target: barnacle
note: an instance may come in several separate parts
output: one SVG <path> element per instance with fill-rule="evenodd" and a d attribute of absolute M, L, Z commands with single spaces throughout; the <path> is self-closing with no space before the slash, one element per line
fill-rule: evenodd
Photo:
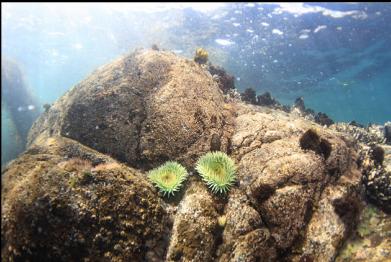
<path fill-rule="evenodd" d="M 203 179 L 211 189 L 215 193 L 226 193 L 235 181 L 236 175 L 236 168 L 233 160 L 226 155 L 225 153 L 217 151 L 218 152 L 210 152 L 201 157 L 197 162 L 196 169 Z"/>
<path fill-rule="evenodd" d="M 176 162 L 168 161 L 163 165 L 148 172 L 148 177 L 153 184 L 159 189 L 163 196 L 168 195 L 174 195 L 175 192 L 179 190 L 183 183 L 186 179 L 188 175 L 187 170 L 183 166 Z"/>

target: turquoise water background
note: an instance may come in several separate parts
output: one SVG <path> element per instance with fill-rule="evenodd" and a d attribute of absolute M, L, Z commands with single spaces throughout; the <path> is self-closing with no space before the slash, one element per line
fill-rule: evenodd
<path fill-rule="evenodd" d="M 23 72 L 25 82 L 41 105 L 53 102 L 95 69 L 119 56 L 141 47 L 150 48 L 153 43 L 191 59 L 197 46 L 208 50 L 212 62 L 226 68 L 229 73 L 235 76 L 237 88 L 241 91 L 251 86 L 259 94 L 268 90 L 280 102 L 290 105 L 297 97 L 302 96 L 307 107 L 326 113 L 335 121 L 357 121 L 364 124 L 373 123 L 381 124 L 391 119 L 391 5 L 387 3 L 290 3 L 261 4 L 245 3 L 233 3 L 153 4 L 141 3 L 134 5 L 127 3 L 102 4 L 72 3 L 55 4 L 51 3 L 2 3 L 2 56 L 16 61 Z M 11 144 L 12 136 L 7 121 L 2 121 L 2 141 Z M 7 120 L 6 110 L 2 110 L 2 120 Z"/>

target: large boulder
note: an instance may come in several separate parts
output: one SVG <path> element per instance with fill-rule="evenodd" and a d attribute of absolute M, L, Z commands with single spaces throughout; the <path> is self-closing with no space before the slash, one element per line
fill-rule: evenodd
<path fill-rule="evenodd" d="M 224 102 L 222 92 L 208 71 L 204 70 L 199 64 L 179 57 L 173 53 L 150 50 L 139 50 L 98 69 L 68 92 L 51 107 L 33 126 L 29 138 L 29 144 L 33 144 L 35 139 L 39 136 L 49 137 L 55 135 L 61 135 L 75 140 L 100 152 L 108 154 L 121 161 L 138 168 L 146 168 L 153 167 L 169 159 L 179 160 L 190 167 L 202 153 L 211 149 L 226 151 L 228 146 L 227 133 L 231 119 L 225 115 L 230 113 L 224 109 Z"/>
<path fill-rule="evenodd" d="M 151 259 L 163 256 L 166 246 L 164 237 L 167 223 L 167 216 L 160 199 L 156 197 L 156 190 L 152 187 L 143 174 L 93 150 L 87 148 L 74 141 L 64 138 L 52 138 L 38 146 L 32 146 L 21 156 L 7 167 L 2 182 L 2 219 L 1 227 L 2 249 L 2 260 L 19 261 L 75 261 L 86 260 L 141 261 L 147 257 Z"/>
<path fill-rule="evenodd" d="M 1 65 L 1 93 L 2 97 L 1 108 L 1 115 L 2 123 L 1 127 L 2 137 L 2 143 L 1 148 L 2 152 L 1 157 L 1 165 L 2 167 L 8 162 L 16 157 L 25 150 L 29 129 L 40 113 L 39 105 L 31 90 L 24 81 L 25 78 L 19 64 L 14 61 L 2 58 Z"/>
<path fill-rule="evenodd" d="M 4 170 L 2 182 L 2 260 L 30 259 L 75 260 L 78 253 L 85 260 L 173 261 L 333 261 L 348 236 L 353 230 L 362 207 L 360 180 L 355 143 L 337 132 L 305 119 L 299 115 L 265 107 L 246 104 L 224 94 L 206 68 L 168 52 L 153 50 L 139 50 L 97 70 L 61 98 L 36 121 L 30 133 L 28 150 Z M 227 195 L 214 195 L 194 171 L 194 163 L 200 155 L 213 150 L 225 151 L 233 158 L 237 166 L 237 180 Z M 145 171 L 160 164 L 166 160 L 176 160 L 187 166 L 190 176 L 183 189 L 173 198 L 163 198 L 146 178 Z"/>
<path fill-rule="evenodd" d="M 236 108 L 237 115 L 232 140 L 232 155 L 238 162 L 238 186 L 242 194 L 231 191 L 226 209 L 227 227 L 223 234 L 223 243 L 220 250 L 221 261 L 237 261 L 233 258 L 241 257 L 243 261 L 252 261 L 256 258 L 274 261 L 290 257 L 301 261 L 309 258 L 308 252 L 315 261 L 333 260 L 346 237 L 347 233 L 354 224 L 354 218 L 349 221 L 343 218 L 357 217 L 361 207 L 361 199 L 358 193 L 360 188 L 360 174 L 355 163 L 356 155 L 350 141 L 345 141 L 326 129 L 314 123 L 281 111 L 237 103 Z M 252 234 L 260 234 L 260 229 L 263 236 L 253 243 L 257 248 L 248 248 L 245 253 L 240 249 Z M 311 227 L 321 229 L 323 235 L 319 237 L 319 232 L 311 229 Z M 330 216 L 335 218 L 335 222 L 327 220 Z M 316 246 L 305 246 L 317 242 Z M 322 207 L 327 203 L 327 208 Z M 242 199 L 238 205 L 238 199 Z"/>

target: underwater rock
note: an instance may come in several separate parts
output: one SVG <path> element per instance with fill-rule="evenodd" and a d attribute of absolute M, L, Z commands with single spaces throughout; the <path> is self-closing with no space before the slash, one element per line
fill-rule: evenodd
<path fill-rule="evenodd" d="M 290 107 L 282 104 L 278 102 L 275 98 L 273 98 L 269 92 L 266 92 L 260 95 L 256 96 L 256 92 L 255 90 L 251 88 L 247 88 L 243 93 L 242 92 L 238 98 L 238 100 L 240 100 L 246 102 L 250 104 L 262 106 L 271 108 L 281 110 L 287 113 L 291 111 Z"/>
<path fill-rule="evenodd" d="M 247 88 L 241 95 L 242 100 L 248 103 L 256 105 L 255 104 L 257 103 L 256 98 L 256 94 L 255 90 L 251 88 Z"/>
<path fill-rule="evenodd" d="M 257 104 L 261 106 L 269 106 L 276 105 L 278 102 L 273 98 L 272 98 L 270 93 L 268 92 L 266 92 L 261 95 L 257 96 Z"/>
<path fill-rule="evenodd" d="M 363 128 L 345 123 L 336 123 L 332 125 L 331 124 L 330 128 L 339 132 L 341 132 L 347 134 L 351 137 L 358 142 L 365 144 L 375 143 L 379 143 L 380 144 L 384 143 L 386 139 L 385 140 L 384 134 L 379 127 L 376 127 L 370 126 L 366 128 Z"/>
<path fill-rule="evenodd" d="M 364 128 L 365 126 L 359 123 L 354 120 L 350 122 L 349 125 L 356 126 L 357 127 Z"/>
<path fill-rule="evenodd" d="M 344 133 L 351 139 L 357 141 L 357 147 L 360 155 L 358 162 L 362 171 L 362 180 L 364 187 L 367 200 L 374 204 L 381 209 L 389 213 L 391 212 L 391 147 L 385 143 L 386 141 L 385 132 L 383 127 L 378 125 L 371 125 L 366 128 L 356 127 L 358 126 L 343 123 L 332 124 L 331 128 L 340 132 Z"/>
<path fill-rule="evenodd" d="M 98 69 L 78 84 L 52 105 L 48 112 L 40 117 L 31 130 L 29 137 L 29 144 L 33 143 L 37 136 L 43 136 L 62 135 L 73 139 L 100 152 L 112 155 L 116 159 L 127 163 L 133 167 L 145 169 L 157 166 L 168 160 L 177 160 L 189 167 L 193 164 L 202 153 L 209 150 L 213 136 L 217 135 L 220 139 L 220 151 L 227 151 L 229 127 L 231 120 L 229 110 L 224 109 L 224 97 L 217 84 L 207 71 L 194 62 L 181 58 L 170 52 L 147 50 L 140 50 L 116 60 Z"/>
<path fill-rule="evenodd" d="M 292 251 L 299 253 L 299 259 L 305 257 L 306 251 L 316 257 L 333 259 L 338 252 L 338 248 L 343 242 L 350 228 L 354 226 L 354 219 L 349 225 L 345 225 L 333 205 L 335 199 L 339 199 L 343 203 L 352 203 L 353 208 L 346 210 L 344 217 L 350 216 L 355 217 L 360 210 L 361 197 L 358 193 L 360 188 L 360 173 L 355 163 L 354 149 L 350 149 L 350 145 L 327 129 L 317 128 L 315 124 L 300 117 L 275 110 L 265 111 L 250 105 L 238 107 L 238 115 L 232 140 L 232 155 L 238 159 L 238 176 L 240 188 L 245 191 L 252 206 L 259 214 L 263 222 L 259 227 L 268 231 L 272 238 L 264 242 L 263 247 L 268 246 L 268 250 L 277 250 L 278 255 L 276 261 L 285 257 Z M 315 128 L 317 150 L 321 140 L 328 144 L 327 159 L 320 154 L 311 150 L 303 150 L 300 146 L 300 139 L 310 128 Z M 312 222 L 317 229 L 323 231 L 321 239 L 315 230 L 309 235 L 304 234 Z M 302 245 L 316 241 L 319 245 L 303 250 L 297 249 Z M 329 207 L 321 210 L 318 206 L 321 200 L 328 203 Z M 334 192 L 332 183 L 340 183 L 338 191 Z M 330 223 L 329 216 L 335 217 L 335 223 Z M 227 223 L 240 224 L 236 221 L 230 222 L 227 215 Z M 269 247 L 271 239 L 274 241 L 273 248 Z M 330 195 L 322 189 L 329 188 Z M 329 252 L 323 253 L 327 247 Z"/>
<path fill-rule="evenodd" d="M 213 197 L 201 182 L 198 181 L 191 183 L 191 187 L 187 191 L 178 208 L 174 221 L 170 243 L 167 253 L 166 261 L 212 261 L 216 239 L 216 233 L 218 225 L 218 216 Z"/>
<path fill-rule="evenodd" d="M 293 105 L 290 109 L 290 112 L 298 115 L 303 117 L 308 120 L 314 121 L 315 123 L 315 111 L 309 108 L 306 108 L 304 102 L 304 98 L 302 97 L 298 97 L 295 101 Z"/>
<path fill-rule="evenodd" d="M 247 196 L 238 190 L 234 189 L 225 208 L 226 224 L 223 232 L 222 243 L 219 247 L 217 253 L 218 261 L 236 261 L 240 258 L 244 261 L 251 261 L 255 259 L 261 259 L 265 261 L 275 261 L 277 257 L 275 242 L 267 228 L 259 228 L 265 226 L 259 213 L 252 206 Z M 241 212 L 236 211 L 241 210 Z"/>
<path fill-rule="evenodd" d="M 21 153 L 25 150 L 25 139 L 23 139 L 17 129 L 13 118 L 9 110 L 3 102 L 1 108 L 1 132 L 2 136 L 1 149 L 1 168 L 3 169 L 8 162 L 14 159 Z"/>
<path fill-rule="evenodd" d="M 49 110 L 51 106 L 51 105 L 46 103 L 46 104 L 43 105 L 43 107 L 45 111 L 46 114 Z"/>
<path fill-rule="evenodd" d="M 371 147 L 371 156 L 370 156 L 373 161 L 374 159 L 375 165 L 382 165 L 383 161 L 384 161 L 384 157 L 385 151 L 381 146 L 375 145 Z"/>
<path fill-rule="evenodd" d="M 291 261 L 334 261 L 340 247 L 351 233 L 358 222 L 358 218 L 363 204 L 359 195 L 360 179 L 361 173 L 356 169 L 350 169 L 334 184 L 330 184 L 323 190 L 316 208 L 313 213 L 309 221 L 305 233 L 299 238 L 300 240 L 293 249 L 294 253 L 299 253 L 291 257 Z"/>
<path fill-rule="evenodd" d="M 145 259 L 147 249 L 151 258 L 160 259 L 164 254 L 166 247 L 164 236 L 167 225 L 165 211 L 162 207 L 160 198 L 156 198 L 156 191 L 143 174 L 93 150 L 87 148 L 74 141 L 61 137 L 48 139 L 39 146 L 32 146 L 22 155 L 8 166 L 2 175 L 2 219 L 1 223 L 2 261 L 66 261 L 93 260 L 140 261 Z"/>
<path fill-rule="evenodd" d="M 386 141 L 386 143 L 391 144 L 391 122 L 386 122 L 384 125 L 384 134 Z"/>
<path fill-rule="evenodd" d="M 313 109 L 309 108 L 306 108 L 304 102 L 304 98 L 302 97 L 298 97 L 295 101 L 293 106 L 292 106 L 290 111 L 292 112 L 296 112 L 307 119 L 315 122 L 323 126 L 327 126 L 328 127 L 334 123 L 334 122 L 327 114 L 320 112 L 316 113 Z"/>
<path fill-rule="evenodd" d="M 151 49 L 157 51 L 159 51 L 160 50 L 157 44 L 152 44 Z"/>
<path fill-rule="evenodd" d="M 346 242 L 339 253 L 335 261 L 337 262 L 352 261 L 391 261 L 391 240 L 390 235 L 391 221 L 391 217 L 375 207 L 371 205 L 366 205 L 360 216 L 358 225 L 351 237 Z"/>
<path fill-rule="evenodd" d="M 344 242 L 353 230 L 362 207 L 361 175 L 357 162 L 357 146 L 351 138 L 335 129 L 324 127 L 293 112 L 285 112 L 277 108 L 255 105 L 236 100 L 227 101 L 217 83 L 205 67 L 165 51 L 139 50 L 98 69 L 57 101 L 34 124 L 29 136 L 29 149 L 4 170 L 2 184 L 2 258 L 27 259 L 77 260 L 83 257 L 87 260 L 178 261 L 284 261 L 333 261 Z M 194 164 L 201 155 L 216 149 L 227 153 L 237 166 L 236 180 L 227 195 L 213 194 L 194 170 Z M 184 186 L 173 199 L 163 198 L 148 180 L 144 172 L 167 160 L 177 161 L 188 168 L 190 175 Z M 384 149 L 383 167 L 389 162 L 388 149 Z M 255 101 L 255 92 L 251 92 L 250 100 Z"/>
<path fill-rule="evenodd" d="M 284 105 L 283 105 L 274 98 L 273 98 L 269 92 L 266 92 L 261 95 L 258 95 L 257 98 L 257 105 L 270 107 L 275 109 L 279 109 L 285 112 L 290 112 L 290 108 L 288 106 Z"/>
<path fill-rule="evenodd" d="M 332 125 L 334 122 L 327 114 L 320 112 L 318 112 L 315 116 L 315 122 L 323 126 L 325 125 L 328 126 Z"/>
<path fill-rule="evenodd" d="M 24 80 L 23 74 L 19 66 L 16 62 L 6 59 L 2 59 L 1 74 L 1 81 L 2 109 L 7 112 L 7 118 L 2 112 L 2 119 L 8 118 L 14 130 L 8 137 L 5 138 L 9 144 L 9 140 L 13 141 L 11 148 L 2 148 L 2 152 L 7 152 L 7 154 L 2 153 L 1 162 L 2 166 L 13 159 L 25 149 L 27 140 L 28 132 L 31 126 L 40 113 L 40 111 L 36 100 L 27 86 Z M 4 134 L 8 134 L 5 131 Z"/>
<path fill-rule="evenodd" d="M 386 140 L 385 127 L 381 125 L 371 124 L 370 123 L 366 129 L 365 129 L 370 135 L 374 137 L 378 137 L 379 139 L 379 143 L 386 143 Z M 372 142 L 374 142 L 373 140 Z"/>
<path fill-rule="evenodd" d="M 219 88 L 223 91 L 224 94 L 228 94 L 229 91 L 235 89 L 234 81 L 234 77 L 228 74 L 222 67 L 212 65 L 208 65 L 208 70 L 212 76 L 216 76 L 216 80 L 218 83 Z"/>
<path fill-rule="evenodd" d="M 295 101 L 293 107 L 298 109 L 301 112 L 305 112 L 306 107 L 305 109 L 304 98 L 302 97 L 297 97 Z"/>
<path fill-rule="evenodd" d="M 369 201 L 370 201 L 386 212 L 391 214 L 391 146 L 387 145 L 380 145 L 372 144 L 364 148 L 360 153 L 360 163 L 362 167 L 363 171 L 363 175 L 362 180 L 365 187 L 366 195 Z"/>

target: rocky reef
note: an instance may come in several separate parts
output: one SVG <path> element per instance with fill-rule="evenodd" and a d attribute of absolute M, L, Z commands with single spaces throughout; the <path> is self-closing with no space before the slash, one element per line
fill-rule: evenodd
<path fill-rule="evenodd" d="M 360 157 L 359 155 L 358 163 L 362 172 L 362 182 L 364 186 L 365 193 L 368 201 L 376 205 L 384 211 L 390 214 L 391 210 L 391 146 L 387 138 L 387 129 L 390 125 L 389 121 L 384 126 L 376 125 L 370 125 L 367 127 L 361 127 L 356 125 L 341 123 L 334 124 L 329 128 L 342 132 L 346 135 L 354 138 L 357 142 L 357 146 Z"/>
<path fill-rule="evenodd" d="M 6 163 L 15 158 L 24 151 L 29 130 L 34 121 L 36 120 L 40 113 L 39 107 L 36 99 L 26 84 L 20 65 L 16 62 L 2 57 L 1 66 L 1 84 L 2 104 L 2 121 L 4 121 L 4 125 L 2 125 L 2 143 L 1 166 L 3 167 Z"/>
<path fill-rule="evenodd" d="M 344 132 L 315 123 L 298 114 L 267 106 L 253 105 L 242 101 L 235 95 L 232 78 L 219 68 L 213 68 L 179 57 L 171 52 L 155 50 L 137 50 L 98 69 L 68 92 L 43 113 L 30 130 L 27 150 L 4 169 L 2 176 L 2 214 L 1 237 L 2 261 L 40 261 L 44 260 L 67 261 L 323 261 L 334 261 L 360 221 L 361 211 L 366 205 L 362 179 L 363 167 L 360 148 L 355 139 Z M 214 194 L 201 180 L 193 168 L 199 157 L 210 151 L 223 151 L 235 161 L 237 168 L 237 179 L 228 194 Z M 146 177 L 147 171 L 168 160 L 177 161 L 186 167 L 191 174 L 184 187 L 174 198 L 162 197 Z M 275 105 L 269 94 L 259 99 Z"/>
<path fill-rule="evenodd" d="M 336 259 L 337 262 L 360 261 L 389 261 L 391 253 L 391 217 L 372 205 L 367 205 L 362 212 L 359 218 L 359 223 L 357 227 L 351 235 L 351 237 L 347 240 Z"/>

